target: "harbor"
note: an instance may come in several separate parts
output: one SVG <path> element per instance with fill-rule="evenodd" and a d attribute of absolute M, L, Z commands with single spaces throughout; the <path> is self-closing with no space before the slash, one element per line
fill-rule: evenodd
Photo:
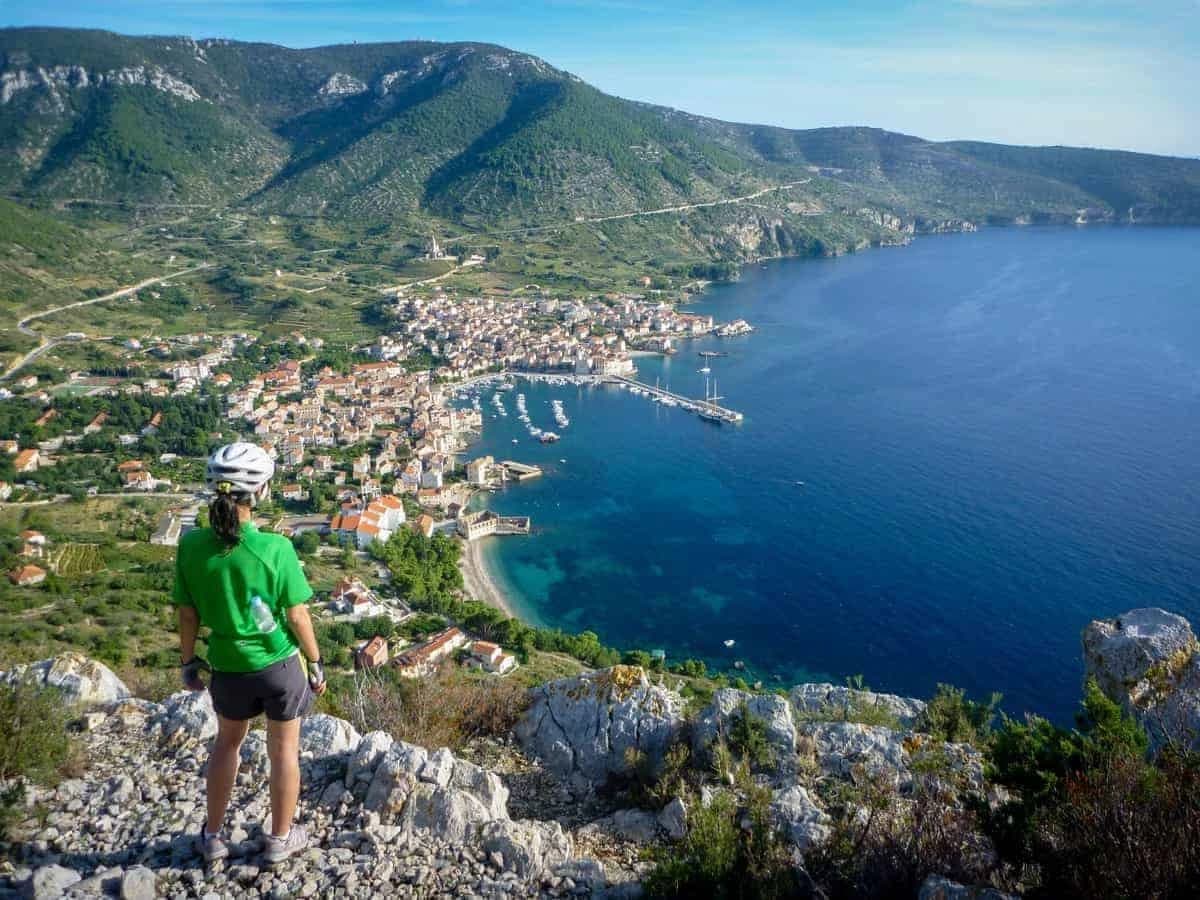
<path fill-rule="evenodd" d="M 718 405 L 715 401 L 721 398 L 709 394 L 706 384 L 706 399 L 698 400 L 681 395 L 656 385 L 650 385 L 625 376 L 609 375 L 605 381 L 618 385 L 636 395 L 647 396 L 657 402 L 695 412 L 703 419 L 718 423 L 741 424 L 745 418 L 741 412 Z"/>
<path fill-rule="evenodd" d="M 452 386 L 459 399 L 464 399 L 469 391 L 491 387 L 497 390 L 490 402 L 494 415 L 507 418 L 508 413 L 501 394 L 514 389 L 514 378 L 558 386 L 576 386 L 606 384 L 615 385 L 636 395 L 649 397 L 652 401 L 694 412 L 703 419 L 714 423 L 741 424 L 744 420 L 744 413 L 721 405 L 716 401 L 724 399 L 716 395 L 715 380 L 711 378 L 710 357 L 723 356 L 723 353 L 705 351 L 700 354 L 705 357 L 705 366 L 698 371 L 705 376 L 705 399 L 691 398 L 657 385 L 652 385 L 627 376 L 615 374 L 600 376 L 545 373 L 508 370 L 477 377 Z M 560 434 L 536 428 L 530 421 L 523 394 L 516 394 L 517 416 L 527 428 L 531 437 L 546 443 L 558 441 Z M 561 403 L 551 406 L 556 423 L 561 428 L 567 427 L 569 422 Z"/>

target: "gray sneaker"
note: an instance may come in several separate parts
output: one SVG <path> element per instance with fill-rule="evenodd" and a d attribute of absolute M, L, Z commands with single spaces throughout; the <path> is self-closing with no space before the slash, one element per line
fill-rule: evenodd
<path fill-rule="evenodd" d="M 229 855 L 229 849 L 219 832 L 214 834 L 207 832 L 206 826 L 202 824 L 197 841 L 198 849 L 206 864 L 225 858 Z"/>
<path fill-rule="evenodd" d="M 308 835 L 303 825 L 293 825 L 288 835 L 284 838 L 268 835 L 265 842 L 264 859 L 267 864 L 273 865 L 283 861 L 295 854 L 304 850 L 308 845 Z"/>

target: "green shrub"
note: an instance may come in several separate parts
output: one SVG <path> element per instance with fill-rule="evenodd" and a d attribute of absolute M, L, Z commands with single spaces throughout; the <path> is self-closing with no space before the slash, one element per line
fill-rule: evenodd
<path fill-rule="evenodd" d="M 659 767 L 652 766 L 648 756 L 642 751 L 632 748 L 626 750 L 624 761 L 627 775 L 624 779 L 613 779 L 607 787 L 610 792 L 625 791 L 634 804 L 650 810 L 659 810 L 674 798 L 682 796 L 688 792 L 690 779 L 699 774 L 690 768 L 690 750 L 685 742 L 680 741 L 667 748 Z"/>
<path fill-rule="evenodd" d="M 981 808 L 985 829 L 1007 863 L 1034 873 L 1034 895 L 1048 897 L 1191 897 L 1200 877 L 1200 805 L 1200 754 L 1170 748 L 1154 759 L 1147 759 L 1148 739 L 1140 724 L 1089 680 L 1075 728 L 1068 731 L 1035 716 L 1019 722 L 1005 718 L 990 749 L 989 776 L 1011 792 L 1011 798 L 997 809 Z"/>
<path fill-rule="evenodd" d="M 743 701 L 731 719 L 727 740 L 730 749 L 737 758 L 747 761 L 752 767 L 766 767 L 774 761 L 774 752 L 767 739 L 765 722 L 750 713 L 747 704 Z"/>
<path fill-rule="evenodd" d="M 676 845 L 654 852 L 655 866 L 644 881 L 645 894 L 651 898 L 712 898 L 718 900 L 770 900 L 798 896 L 800 887 L 786 851 L 771 825 L 769 809 L 770 789 L 756 785 L 747 777 L 738 787 L 745 801 L 739 805 L 736 793 L 721 791 L 705 806 L 693 799 L 688 805 L 688 831 L 684 839 Z"/>
<path fill-rule="evenodd" d="M 964 691 L 946 684 L 939 684 L 935 695 L 929 702 L 916 724 L 916 730 L 928 733 L 937 740 L 959 743 L 987 744 L 1002 696 L 994 692 L 986 703 L 975 702 L 967 699 Z"/>
<path fill-rule="evenodd" d="M 60 773 L 74 758 L 74 746 L 67 732 L 69 712 L 58 691 L 19 685 L 0 685 L 0 782 L 22 779 L 41 784 L 54 782 Z M 5 840 L 7 831 L 24 802 L 24 785 L 19 781 L 0 794 L 0 840 Z"/>

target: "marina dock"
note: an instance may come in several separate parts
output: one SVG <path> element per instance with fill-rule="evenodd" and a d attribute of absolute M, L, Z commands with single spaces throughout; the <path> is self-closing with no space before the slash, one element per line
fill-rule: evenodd
<path fill-rule="evenodd" d="M 654 385 L 650 385 L 624 376 L 612 375 L 606 378 L 607 382 L 620 384 L 640 391 L 654 397 L 669 399 L 680 407 L 697 413 L 704 417 L 734 424 L 741 423 L 745 417 L 742 413 L 711 402 L 689 398 Z"/>

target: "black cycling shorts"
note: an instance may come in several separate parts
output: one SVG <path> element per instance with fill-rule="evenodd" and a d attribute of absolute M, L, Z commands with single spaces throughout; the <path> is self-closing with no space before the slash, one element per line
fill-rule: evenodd
<path fill-rule="evenodd" d="M 267 718 L 274 721 L 289 721 L 305 715 L 311 708 L 314 698 L 298 653 L 262 670 L 250 673 L 233 673 L 213 672 L 210 687 L 211 698 L 215 711 L 223 718 L 240 721 L 249 720 L 265 712 Z"/>

